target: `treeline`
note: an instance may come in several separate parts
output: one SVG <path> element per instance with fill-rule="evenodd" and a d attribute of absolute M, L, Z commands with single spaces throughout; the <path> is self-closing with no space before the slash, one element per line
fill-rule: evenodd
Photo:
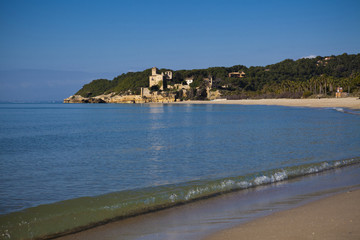
<path fill-rule="evenodd" d="M 148 69 L 142 72 L 131 72 L 125 73 L 116 77 L 112 80 L 100 79 L 94 80 L 90 83 L 83 86 L 75 95 L 80 95 L 84 97 L 92 97 L 113 92 L 118 93 L 123 93 L 130 92 L 136 94 L 140 94 L 140 87 L 148 87 L 149 83 L 149 77 L 151 74 L 151 69 Z"/>
<path fill-rule="evenodd" d="M 360 95 L 360 54 L 343 54 L 338 56 L 322 57 L 319 56 L 315 58 L 294 60 L 288 59 L 281 62 L 263 67 L 260 66 L 247 68 L 246 66 L 240 65 L 229 67 L 213 67 L 206 69 L 183 70 L 173 71 L 173 78 L 167 85 L 184 83 L 185 79 L 191 77 L 195 81 L 190 85 L 193 92 L 203 92 L 207 85 L 203 78 L 212 78 L 213 81 L 212 90 L 219 90 L 223 96 L 234 99 L 239 98 L 274 98 L 285 97 L 296 98 L 321 95 L 322 96 L 329 96 L 334 95 L 337 87 L 342 87 L 344 91 L 356 96 Z M 85 85 L 76 93 L 85 97 L 91 97 L 110 92 L 140 94 L 140 87 L 148 87 L 151 68 L 141 72 L 130 72 L 116 77 L 112 80 L 101 79 L 95 80 L 90 83 Z M 230 72 L 241 72 L 245 72 L 245 78 L 228 77 Z M 171 69 L 160 69 L 160 72 L 166 71 Z M 190 96 L 200 96 L 195 93 Z"/>

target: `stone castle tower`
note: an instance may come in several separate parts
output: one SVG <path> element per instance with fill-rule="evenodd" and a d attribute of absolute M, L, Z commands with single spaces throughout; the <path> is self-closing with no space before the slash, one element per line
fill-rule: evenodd
<path fill-rule="evenodd" d="M 172 72 L 170 71 L 163 72 L 160 74 L 157 73 L 157 69 L 158 68 L 154 67 L 152 69 L 152 74 L 153 75 L 149 76 L 149 88 L 154 87 L 152 86 L 158 85 L 160 90 L 164 90 L 166 87 L 167 86 L 166 81 L 168 79 L 172 79 Z"/>

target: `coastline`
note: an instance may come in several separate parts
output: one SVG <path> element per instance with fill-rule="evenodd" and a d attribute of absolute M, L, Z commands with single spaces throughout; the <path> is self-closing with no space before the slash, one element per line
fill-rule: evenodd
<path fill-rule="evenodd" d="M 360 109 L 360 99 L 355 97 L 350 97 L 346 98 L 332 98 L 310 99 L 255 99 L 233 100 L 228 100 L 202 101 L 187 101 L 171 103 L 172 104 L 228 104 L 249 105 L 277 105 L 282 106 L 305 107 L 330 107 L 330 108 L 334 107 L 354 109 Z"/>
<path fill-rule="evenodd" d="M 359 181 L 360 179 L 359 174 L 360 165 L 356 164 L 343 168 L 331 170 L 281 182 L 224 194 L 215 197 L 178 206 L 113 222 L 83 231 L 58 238 L 62 240 L 90 240 L 105 239 L 122 240 L 141 239 L 146 240 L 155 239 L 164 240 L 169 239 L 178 240 L 182 239 L 197 240 L 216 236 L 211 239 L 224 239 L 222 238 L 216 238 L 218 234 L 238 226 L 252 222 L 275 213 L 281 213 L 290 209 L 296 209 L 307 204 L 340 193 L 345 193 L 349 191 L 353 191 L 360 188 Z M 359 211 L 354 208 L 351 209 L 355 213 Z M 357 204 L 358 197 L 353 198 Z M 348 201 L 345 205 L 352 206 Z M 291 218 L 298 215 L 290 215 Z"/>
<path fill-rule="evenodd" d="M 273 214 L 244 224 L 239 226 L 221 231 L 206 238 L 203 240 L 232 239 L 298 239 L 360 239 L 360 230 L 359 226 L 360 218 L 360 206 L 357 201 L 360 197 L 360 189 L 338 194 L 315 201 L 296 208 L 279 212 Z"/>

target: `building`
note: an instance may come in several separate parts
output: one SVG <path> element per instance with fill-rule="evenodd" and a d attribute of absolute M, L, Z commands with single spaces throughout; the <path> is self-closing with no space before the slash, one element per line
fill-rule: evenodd
<path fill-rule="evenodd" d="M 193 77 L 187 77 L 189 78 L 185 78 L 185 83 L 186 81 L 187 85 L 191 85 L 189 84 L 193 83 Z"/>
<path fill-rule="evenodd" d="M 168 80 L 172 79 L 173 74 L 172 71 L 167 71 L 164 73 L 162 73 L 166 79 L 170 79 Z"/>
<path fill-rule="evenodd" d="M 158 85 L 159 87 L 159 89 L 163 90 L 164 88 L 164 75 L 162 74 L 157 74 L 157 69 L 158 68 L 154 67 L 152 69 L 152 74 L 149 78 L 149 88 L 153 88 L 151 87 Z"/>
<path fill-rule="evenodd" d="M 347 97 L 350 95 L 346 92 L 343 92 L 343 88 L 341 87 L 337 87 L 337 90 L 335 94 L 336 98 L 340 98 Z"/>
<path fill-rule="evenodd" d="M 150 88 L 157 85 L 158 87 L 159 85 L 159 89 L 162 90 L 166 89 L 167 83 L 166 85 L 166 80 L 171 79 L 172 79 L 172 72 L 170 71 L 166 71 L 164 74 L 163 72 L 160 74 L 157 73 L 157 69 L 158 68 L 154 67 L 152 69 L 152 74 L 153 75 L 149 76 L 149 88 Z"/>
<path fill-rule="evenodd" d="M 228 77 L 229 75 L 230 79 L 232 77 L 241 78 L 245 77 L 245 72 L 241 71 L 243 72 L 233 72 L 229 73 Z"/>

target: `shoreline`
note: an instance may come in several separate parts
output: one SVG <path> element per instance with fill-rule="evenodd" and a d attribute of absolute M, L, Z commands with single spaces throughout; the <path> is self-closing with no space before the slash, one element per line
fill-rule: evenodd
<path fill-rule="evenodd" d="M 292 209 L 278 212 L 271 215 L 260 218 L 238 226 L 215 233 L 203 239 L 206 240 L 212 240 L 223 239 L 227 240 L 238 239 L 280 239 L 278 240 L 287 239 L 360 239 L 360 228 L 358 227 L 360 222 L 360 205 L 357 203 L 360 198 L 360 188 L 356 190 L 338 194 L 323 198 Z"/>
<path fill-rule="evenodd" d="M 274 213 L 280 213 L 315 201 L 339 193 L 355 190 L 360 188 L 359 182 L 360 178 L 358 174 L 360 165 L 352 165 L 347 167 L 313 174 L 303 177 L 287 180 L 286 181 L 219 195 L 215 197 L 201 200 L 178 206 L 113 222 L 90 229 L 58 238 L 64 240 L 94 240 L 99 239 L 128 240 L 140 238 L 146 240 L 154 239 L 165 240 L 169 238 L 175 240 L 186 239 L 193 240 L 206 239 L 234 227 L 252 222 Z M 212 238 L 211 240 L 224 238 Z"/>
<path fill-rule="evenodd" d="M 202 101 L 193 101 L 195 100 L 188 101 L 169 103 L 172 104 L 228 104 L 249 105 L 276 105 L 280 106 L 303 107 L 311 107 L 320 108 L 324 107 L 337 108 L 337 107 L 342 108 L 356 109 L 360 109 L 360 99 L 355 97 L 349 97 L 347 98 L 332 98 L 310 99 L 255 99 L 233 100 L 228 100 Z"/>

